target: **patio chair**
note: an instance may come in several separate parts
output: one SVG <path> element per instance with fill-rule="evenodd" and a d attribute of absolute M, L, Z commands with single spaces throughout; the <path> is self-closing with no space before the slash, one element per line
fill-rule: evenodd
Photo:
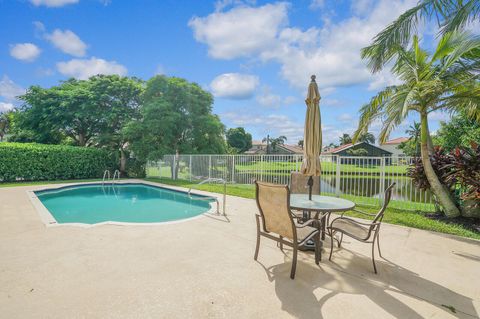
<path fill-rule="evenodd" d="M 300 225 L 294 222 L 294 217 L 289 207 L 290 197 L 290 192 L 287 185 L 282 185 L 259 182 L 255 181 L 256 189 L 256 200 L 260 215 L 256 214 L 257 236 L 256 246 L 254 260 L 257 260 L 261 236 L 274 240 L 280 244 L 280 249 L 283 249 L 284 244 L 293 248 L 293 257 L 290 277 L 294 280 L 296 268 L 298 248 L 304 246 L 307 241 L 311 239 L 315 240 L 315 262 L 318 266 L 321 257 L 320 232 L 316 226 L 316 220 L 309 220 Z"/>
<path fill-rule="evenodd" d="M 396 183 L 392 183 L 385 191 L 383 205 L 377 214 L 371 214 L 355 209 L 353 210 L 356 212 L 367 216 L 374 217 L 372 222 L 368 223 L 361 222 L 348 217 L 344 217 L 344 214 L 334 219 L 327 228 L 331 237 L 331 249 L 329 259 L 331 261 L 333 250 L 333 244 L 334 238 L 338 243 L 338 247 L 340 247 L 343 239 L 344 234 L 359 241 L 372 244 L 372 261 L 375 274 L 377 274 L 377 272 L 374 255 L 375 243 L 376 241 L 378 249 L 379 256 L 382 257 L 380 248 L 379 235 L 381 225 L 385 211 L 390 201 L 393 188 Z M 336 239 L 335 236 L 336 232 L 341 233 L 340 240 Z"/>

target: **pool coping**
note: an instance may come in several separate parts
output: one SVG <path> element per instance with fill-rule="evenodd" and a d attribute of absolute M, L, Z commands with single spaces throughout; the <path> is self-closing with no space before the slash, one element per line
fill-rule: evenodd
<path fill-rule="evenodd" d="M 38 189 L 28 190 L 26 192 L 29 199 L 35 209 L 38 213 L 41 220 L 46 227 L 72 226 L 85 228 L 89 228 L 104 225 L 127 226 L 155 226 L 180 223 L 189 221 L 203 217 L 208 214 L 211 215 L 218 215 L 214 206 L 215 205 L 210 205 L 210 209 L 205 212 L 195 216 L 178 220 L 158 222 L 144 223 L 110 221 L 108 221 L 93 224 L 81 223 L 58 223 L 54 216 L 51 213 L 43 204 L 34 192 L 68 189 L 76 186 L 95 185 L 100 185 L 103 183 L 95 182 L 82 182 L 78 183 L 59 184 L 61 185 L 60 187 L 58 184 L 40 185 Z M 127 180 L 120 180 L 115 183 L 122 184 L 142 184 L 181 193 L 188 194 L 184 191 L 179 189 L 164 186 L 157 183 L 142 180 L 131 179 Z M 201 197 L 211 197 L 219 200 L 216 196 L 194 193 L 191 194 Z"/>

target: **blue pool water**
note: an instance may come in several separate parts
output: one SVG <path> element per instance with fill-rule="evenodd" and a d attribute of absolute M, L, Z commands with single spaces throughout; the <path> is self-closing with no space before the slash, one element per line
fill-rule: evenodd
<path fill-rule="evenodd" d="M 110 185 L 90 184 L 51 190 L 47 190 L 35 192 L 38 198 L 54 217 L 58 223 L 78 223 L 93 224 L 108 221 L 139 223 L 147 223 L 171 221 L 193 217 L 206 212 L 210 209 L 210 204 L 203 196 L 195 195 L 190 196 L 186 193 L 143 184 L 124 184 Z"/>

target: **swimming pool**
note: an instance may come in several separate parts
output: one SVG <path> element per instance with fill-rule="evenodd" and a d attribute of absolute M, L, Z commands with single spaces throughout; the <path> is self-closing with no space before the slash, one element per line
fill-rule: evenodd
<path fill-rule="evenodd" d="M 91 184 L 70 186 L 56 189 L 43 190 L 34 192 L 35 195 L 52 216 L 58 224 L 72 223 L 93 224 L 105 222 L 148 223 L 155 223 L 180 220 L 194 217 L 206 212 L 211 209 L 210 202 L 215 199 L 200 195 L 196 195 L 155 186 L 144 184 L 137 183 L 133 184 L 117 184 L 113 185 Z"/>

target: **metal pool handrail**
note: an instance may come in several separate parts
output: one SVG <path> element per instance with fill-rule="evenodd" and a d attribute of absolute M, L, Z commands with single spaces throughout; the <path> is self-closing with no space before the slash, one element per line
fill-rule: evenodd
<path fill-rule="evenodd" d="M 115 181 L 115 178 L 116 176 L 118 181 L 120 178 L 120 172 L 117 168 L 117 171 L 116 169 L 113 175 L 112 182 L 113 185 Z"/>
<path fill-rule="evenodd" d="M 103 175 L 102 184 L 103 185 L 105 184 L 105 180 L 107 176 L 107 180 L 110 180 L 111 174 L 110 176 L 110 172 L 109 170 L 105 170 Z"/>
<path fill-rule="evenodd" d="M 223 198 L 223 215 L 226 216 L 226 182 L 224 179 L 220 178 L 208 178 L 197 184 L 199 185 L 204 184 L 210 182 L 219 182 L 223 183 L 224 187 Z M 209 200 L 213 199 L 216 201 L 217 207 L 217 214 L 220 214 L 219 209 L 219 203 L 218 198 L 211 196 L 207 196 L 202 198 L 197 198 L 195 199 L 202 200 Z M 194 198 L 190 195 L 191 193 L 192 188 L 189 188 L 188 193 L 188 194 L 191 199 Z"/>

